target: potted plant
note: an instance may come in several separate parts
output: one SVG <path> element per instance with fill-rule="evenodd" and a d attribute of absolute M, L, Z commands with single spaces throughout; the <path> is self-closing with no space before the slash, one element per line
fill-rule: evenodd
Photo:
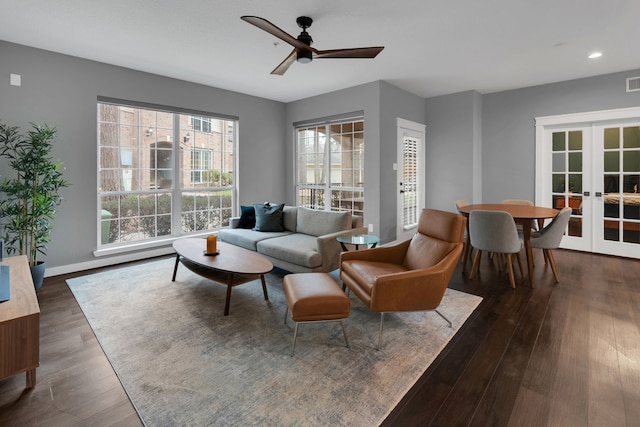
<path fill-rule="evenodd" d="M 18 127 L 12 127 L 0 122 L 0 156 L 8 160 L 8 164 L 15 173 L 12 177 L 3 177 L 0 181 L 0 234 L 3 239 L 7 254 L 27 255 L 36 289 L 41 287 L 44 276 L 45 263 L 38 260 L 38 254 L 46 255 L 47 246 L 52 228 L 52 221 L 56 215 L 56 208 L 61 204 L 60 188 L 70 185 L 63 177 L 62 163 L 58 160 L 54 161 L 50 154 L 57 130 L 45 124 L 41 126 L 31 123 L 32 129 L 22 136 Z"/>

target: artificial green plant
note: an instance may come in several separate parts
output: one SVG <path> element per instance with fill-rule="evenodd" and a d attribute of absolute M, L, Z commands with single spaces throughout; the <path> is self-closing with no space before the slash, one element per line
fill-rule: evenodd
<path fill-rule="evenodd" d="M 20 132 L 20 128 L 0 123 L 0 157 L 8 159 L 8 165 L 14 172 L 14 176 L 4 177 L 0 180 L 0 230 L 8 254 L 27 255 L 30 267 L 38 263 L 38 254 L 46 255 L 47 246 L 50 241 L 52 222 L 56 215 L 56 209 L 61 203 L 60 189 L 69 185 L 63 176 L 63 166 L 59 160 L 53 160 L 50 154 L 56 134 L 56 129 L 45 124 L 41 126 L 31 123 L 32 128 L 24 136 Z"/>

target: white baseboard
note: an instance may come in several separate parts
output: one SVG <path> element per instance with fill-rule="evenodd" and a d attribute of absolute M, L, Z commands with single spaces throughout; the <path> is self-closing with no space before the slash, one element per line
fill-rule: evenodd
<path fill-rule="evenodd" d="M 111 257 L 98 258 L 94 260 L 81 263 L 67 265 L 55 267 L 47 267 L 44 277 L 48 277 L 77 272 L 91 269 L 109 266 L 127 262 L 140 260 L 175 253 L 171 245 L 141 252 L 135 253 L 129 253 Z"/>

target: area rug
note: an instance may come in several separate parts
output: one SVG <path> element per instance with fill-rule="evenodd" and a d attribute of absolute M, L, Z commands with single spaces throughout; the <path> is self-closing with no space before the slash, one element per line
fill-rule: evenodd
<path fill-rule="evenodd" d="M 370 426 L 380 424 L 435 358 L 481 301 L 479 297 L 448 289 L 439 310 L 453 322 L 453 329 L 434 312 L 386 314 L 382 348 L 376 351 L 380 315 L 371 313 L 355 296 L 351 296 L 351 316 L 344 322 L 351 347 L 347 349 L 338 323 L 300 324 L 295 354 L 290 356 L 294 322 L 283 323 L 286 303 L 282 288 L 283 271 L 276 270 L 266 276 L 269 301 L 265 301 L 259 279 L 253 279 L 233 288 L 229 316 L 223 316 L 226 286 L 204 278 L 180 265 L 175 283 L 171 279 L 175 260 L 167 258 L 66 280 L 103 349 L 146 426 L 272 425 L 277 426 Z"/>

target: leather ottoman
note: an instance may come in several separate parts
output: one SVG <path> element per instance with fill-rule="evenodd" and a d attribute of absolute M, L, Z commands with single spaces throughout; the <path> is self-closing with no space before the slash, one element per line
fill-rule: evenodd
<path fill-rule="evenodd" d="M 350 313 L 350 303 L 349 299 L 339 285 L 326 273 L 301 273 L 286 275 L 283 280 L 283 286 L 287 304 L 284 321 L 286 323 L 289 310 L 295 325 L 291 356 L 294 354 L 299 323 L 320 322 L 328 322 L 335 321 L 340 322 L 347 348 L 349 345 L 345 329 L 342 320 L 348 317 Z"/>

